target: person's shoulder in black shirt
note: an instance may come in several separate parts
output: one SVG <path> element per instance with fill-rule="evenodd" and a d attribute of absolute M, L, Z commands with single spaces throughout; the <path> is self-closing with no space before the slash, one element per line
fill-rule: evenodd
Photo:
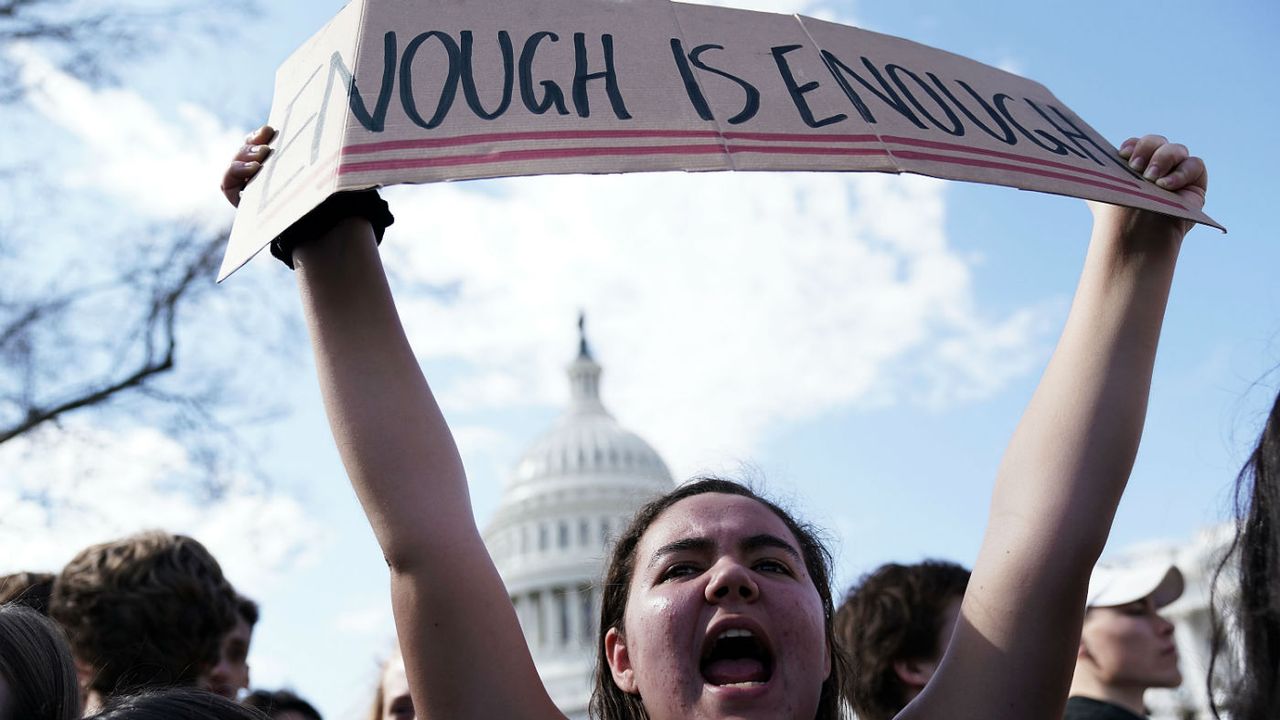
<path fill-rule="evenodd" d="M 1064 720 L 1145 720 L 1144 716 L 1137 715 L 1122 706 L 1107 702 L 1084 697 L 1076 696 L 1068 699 L 1064 716 Z"/>

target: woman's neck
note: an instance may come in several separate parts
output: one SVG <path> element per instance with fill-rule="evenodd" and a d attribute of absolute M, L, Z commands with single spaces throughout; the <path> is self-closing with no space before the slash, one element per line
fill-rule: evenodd
<path fill-rule="evenodd" d="M 1084 672 L 1078 667 L 1070 688 L 1069 697 L 1084 697 L 1111 703 L 1125 708 L 1137 715 L 1142 716 L 1146 715 L 1144 700 L 1145 688 L 1113 686 L 1099 680 L 1088 672 Z"/>

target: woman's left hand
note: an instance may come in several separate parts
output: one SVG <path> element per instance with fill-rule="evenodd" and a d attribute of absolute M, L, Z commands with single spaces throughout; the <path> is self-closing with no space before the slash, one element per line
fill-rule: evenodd
<path fill-rule="evenodd" d="M 1131 168 L 1159 187 L 1178 195 L 1186 206 L 1193 209 L 1202 209 L 1206 198 L 1208 175 L 1205 163 L 1198 157 L 1191 155 L 1185 145 L 1170 142 L 1161 135 L 1146 135 L 1140 138 L 1132 137 L 1124 141 L 1119 148 L 1119 155 L 1128 161 Z M 1139 230 L 1143 234 L 1165 230 L 1176 234 L 1179 239 L 1189 231 L 1194 222 L 1154 212 L 1096 202 L 1089 202 L 1096 222 L 1113 224 L 1115 229 L 1127 235 Z"/>

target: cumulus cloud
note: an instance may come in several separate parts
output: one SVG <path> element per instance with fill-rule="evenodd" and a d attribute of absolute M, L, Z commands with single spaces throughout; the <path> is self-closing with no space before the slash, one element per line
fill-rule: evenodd
<path fill-rule="evenodd" d="M 68 190 L 91 189 L 126 202 L 131 211 L 159 221 L 202 216 L 212 222 L 226 222 L 232 212 L 216 188 L 216 182 L 242 138 L 242 131 L 226 127 L 211 111 L 190 103 L 179 104 L 171 113 L 156 106 L 147 99 L 129 88 L 94 88 L 66 74 L 30 47 L 16 46 L 7 51 L 20 62 L 22 83 L 29 88 L 29 101 L 35 110 L 78 142 L 84 152 L 62 152 L 61 180 Z"/>
<path fill-rule="evenodd" d="M 291 497 L 266 491 L 244 480 L 233 482 L 228 493 L 216 501 L 203 501 L 189 484 L 198 473 L 185 449 L 160 432 L 145 428 L 116 430 L 69 422 L 53 439 L 39 432 L 33 437 L 21 437 L 0 445 L 0 468 L 4 468 L 0 499 L 0 573 L 27 570 L 56 571 L 83 547 L 151 528 L 190 535 L 203 542 L 219 560 L 228 578 L 251 594 L 268 585 L 280 574 L 313 562 L 323 546 L 324 534 L 300 503 Z"/>
<path fill-rule="evenodd" d="M 334 628 L 340 633 L 362 637 L 369 636 L 379 639 L 386 639 L 389 643 L 394 639 L 395 635 L 392 613 L 389 598 L 382 596 L 375 600 L 365 600 L 364 605 L 348 609 L 340 613 L 334 620 Z"/>
<path fill-rule="evenodd" d="M 399 218 L 386 250 L 402 287 L 429 290 L 401 294 L 408 328 L 424 360 L 457 361 L 433 383 L 446 407 L 469 427 L 471 454 L 505 446 L 507 429 L 480 432 L 488 421 L 465 415 L 519 406 L 559 405 L 566 397 L 562 369 L 575 347 L 572 320 L 580 307 L 590 311 L 592 337 L 607 368 L 606 400 L 621 418 L 663 449 L 680 474 L 748 457 L 773 429 L 831 411 L 909 401 L 933 408 L 984 398 L 1033 367 L 1045 353 L 1046 319 L 1058 316 L 1057 305 L 995 313 L 975 301 L 970 260 L 951 248 L 945 233 L 947 183 L 920 177 L 820 174 L 670 173 L 604 177 L 563 176 L 392 189 L 387 193 Z M 128 90 L 91 90 L 31 57 L 24 72 L 44 74 L 38 107 L 90 148 L 79 181 L 117 192 L 136 174 L 137 146 L 150 146 L 166 177 L 175 178 L 154 194 L 121 193 L 157 215 L 202 207 L 210 198 L 206 189 L 240 139 L 206 111 L 191 106 L 170 118 Z M 813 12 L 814 3 L 767 8 Z"/>
<path fill-rule="evenodd" d="M 399 217 L 386 250 L 405 286 L 452 288 L 450 293 L 409 293 L 402 300 L 407 326 L 422 358 L 458 360 L 466 369 L 435 383 L 446 407 L 459 412 L 493 410 L 520 404 L 560 404 L 566 395 L 562 370 L 576 346 L 572 321 L 579 307 L 588 309 L 591 338 L 606 369 L 606 403 L 663 451 L 681 473 L 747 458 L 771 429 L 837 409 L 909 401 L 936 407 L 987 396 L 1029 369 L 1043 355 L 1046 308 L 1024 309 L 1000 318 L 976 306 L 968 261 L 949 246 L 944 232 L 946 183 L 926 178 L 879 175 L 674 173 L 595 177 L 565 176 L 395 189 L 388 194 Z"/>

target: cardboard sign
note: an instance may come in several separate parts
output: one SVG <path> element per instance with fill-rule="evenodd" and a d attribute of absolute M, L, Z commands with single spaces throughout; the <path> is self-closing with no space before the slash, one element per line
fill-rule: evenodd
<path fill-rule="evenodd" d="M 965 58 L 893 37 L 810 18 L 652 0 L 421 0 L 413 2 L 354 0 L 278 69 L 270 122 L 277 130 L 272 154 L 243 196 L 218 280 L 242 266 L 274 237 L 334 192 L 394 184 L 555 173 L 610 173 L 669 170 L 861 171 L 906 172 L 1075 196 L 1161 212 L 1221 228 L 1212 219 L 1132 172 L 1111 145 L 1040 84 Z"/>

